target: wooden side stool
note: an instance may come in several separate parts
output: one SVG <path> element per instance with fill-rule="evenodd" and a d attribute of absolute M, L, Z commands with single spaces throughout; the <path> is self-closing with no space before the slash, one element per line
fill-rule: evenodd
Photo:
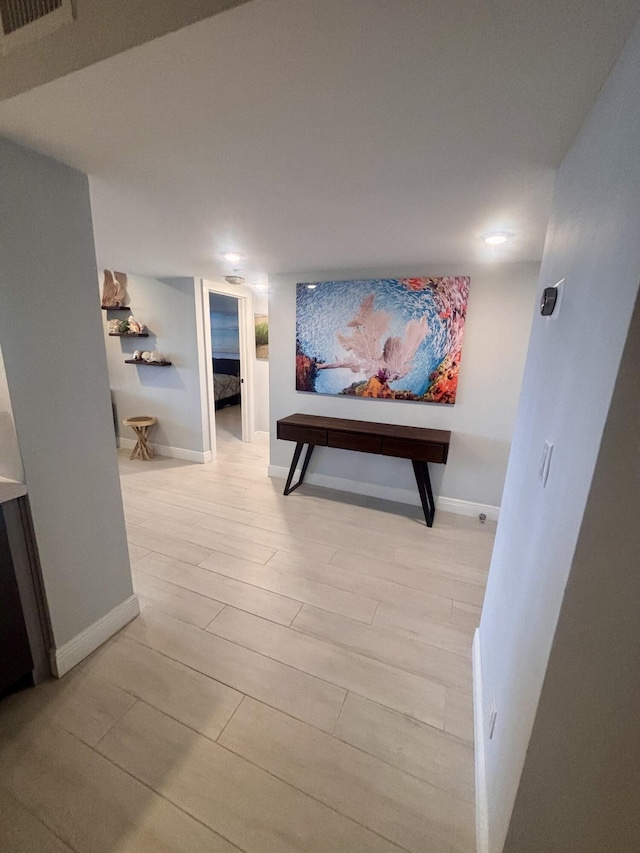
<path fill-rule="evenodd" d="M 137 442 L 130 456 L 132 460 L 137 458 L 143 461 L 149 461 L 155 454 L 148 444 L 148 436 L 150 428 L 157 423 L 156 417 L 142 416 L 128 418 L 123 420 L 123 425 L 130 427 L 134 430 L 137 438 Z"/>

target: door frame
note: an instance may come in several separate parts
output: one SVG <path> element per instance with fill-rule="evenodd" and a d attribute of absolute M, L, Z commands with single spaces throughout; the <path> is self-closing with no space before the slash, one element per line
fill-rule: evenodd
<path fill-rule="evenodd" d="M 253 442 L 254 430 L 254 387 L 253 362 L 255 333 L 254 328 L 252 292 L 248 287 L 231 285 L 224 281 L 201 279 L 200 284 L 200 298 L 196 298 L 198 341 L 201 392 L 203 403 L 203 434 L 206 442 L 207 436 L 211 458 L 215 460 L 217 452 L 213 385 L 212 346 L 211 339 L 209 293 L 216 293 L 236 298 L 238 303 L 239 339 L 240 358 L 242 442 Z"/>

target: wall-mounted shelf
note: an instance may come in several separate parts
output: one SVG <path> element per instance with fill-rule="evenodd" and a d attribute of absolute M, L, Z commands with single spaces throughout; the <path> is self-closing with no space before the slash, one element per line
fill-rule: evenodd
<path fill-rule="evenodd" d="M 113 307 L 101 306 L 102 310 L 105 311 L 131 311 L 130 306 Z"/>
<path fill-rule="evenodd" d="M 171 366 L 172 362 L 168 361 L 160 362 L 148 362 L 143 359 L 129 359 L 124 362 L 125 364 L 144 365 L 149 366 L 160 367 Z"/>
<path fill-rule="evenodd" d="M 150 337 L 148 332 L 135 333 L 123 332 L 124 333 L 118 332 L 109 332 L 107 336 L 122 337 L 128 338 L 137 337 Z"/>

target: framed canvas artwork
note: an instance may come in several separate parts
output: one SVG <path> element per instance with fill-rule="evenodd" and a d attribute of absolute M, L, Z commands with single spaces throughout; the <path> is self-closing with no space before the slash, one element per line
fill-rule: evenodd
<path fill-rule="evenodd" d="M 382 399 L 451 404 L 455 403 L 470 281 L 469 277 L 442 277 L 330 281 L 298 284 L 296 303 L 296 389 L 300 391 Z"/>
<path fill-rule="evenodd" d="M 257 359 L 268 360 L 269 356 L 269 319 L 267 314 L 254 314 L 256 357 Z"/>

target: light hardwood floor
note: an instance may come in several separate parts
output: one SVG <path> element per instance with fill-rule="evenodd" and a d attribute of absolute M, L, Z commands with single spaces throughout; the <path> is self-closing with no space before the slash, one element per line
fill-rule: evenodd
<path fill-rule="evenodd" d="M 250 445 L 238 442 L 238 411 L 219 413 L 219 459 L 206 466 L 165 459 L 136 463 L 119 454 L 135 589 L 143 609 L 142 615 L 67 676 L 0 702 L 0 850 L 10 853 L 84 853 L 240 851 L 247 853 L 392 853 L 471 853 L 475 848 L 470 642 L 479 619 L 495 524 L 438 512 L 433 530 L 426 529 L 419 510 L 305 486 L 285 499 L 281 482 L 266 478 L 267 444 L 261 439 Z"/>

